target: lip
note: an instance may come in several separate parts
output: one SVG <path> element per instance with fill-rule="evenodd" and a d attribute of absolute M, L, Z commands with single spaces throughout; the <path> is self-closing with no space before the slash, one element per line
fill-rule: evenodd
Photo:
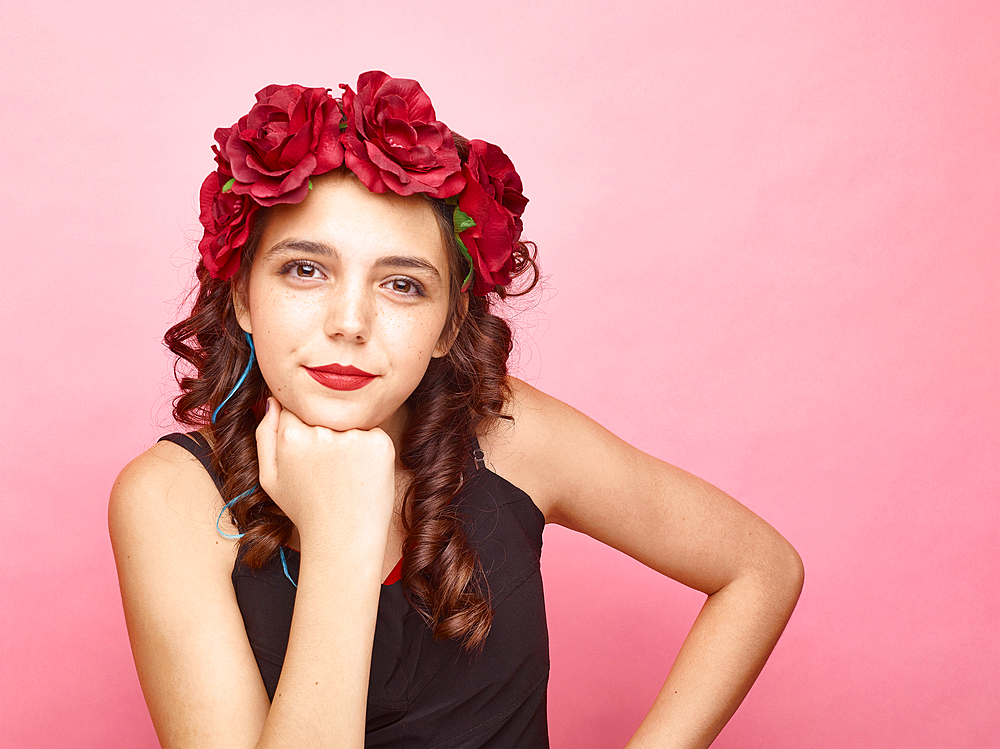
<path fill-rule="evenodd" d="M 375 379 L 377 375 L 369 373 L 349 365 L 343 365 L 335 363 L 318 367 L 305 367 L 314 380 L 324 386 L 334 390 L 343 391 L 348 391 L 360 389 Z"/>

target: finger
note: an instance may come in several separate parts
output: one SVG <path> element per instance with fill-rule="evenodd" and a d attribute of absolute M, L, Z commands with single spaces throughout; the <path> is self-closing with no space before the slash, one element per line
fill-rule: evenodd
<path fill-rule="evenodd" d="M 276 428 L 276 436 L 275 457 L 276 463 L 279 467 L 288 456 L 288 449 L 294 451 L 300 448 L 309 428 L 292 410 L 285 408 L 280 408 Z"/>
<path fill-rule="evenodd" d="M 267 410 L 256 431 L 256 435 L 260 484 L 266 491 L 268 486 L 274 486 L 277 478 L 277 456 L 276 452 L 277 432 L 281 410 L 280 403 L 274 398 L 270 396 L 267 400 Z"/>
<path fill-rule="evenodd" d="M 293 426 L 307 426 L 294 412 L 286 408 L 281 409 L 282 426 L 290 425 Z"/>

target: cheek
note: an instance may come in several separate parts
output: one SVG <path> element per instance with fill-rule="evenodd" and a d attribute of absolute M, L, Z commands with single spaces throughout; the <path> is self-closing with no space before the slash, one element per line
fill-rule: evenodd
<path fill-rule="evenodd" d="M 255 337 L 260 336 L 282 346 L 294 346 L 319 325 L 323 314 L 322 306 L 316 299 L 304 299 L 278 293 L 261 295 L 252 300 L 250 315 Z"/>
<path fill-rule="evenodd" d="M 384 330 L 393 342 L 393 348 L 402 361 L 406 361 L 409 367 L 420 371 L 414 373 L 421 377 L 438 343 L 443 322 L 439 314 L 428 314 L 416 320 L 401 320 L 387 321 Z"/>
<path fill-rule="evenodd" d="M 287 391 L 288 368 L 295 360 L 296 354 L 306 343 L 316 315 L 312 305 L 284 304 L 278 296 L 260 296 L 253 300 L 250 309 L 250 319 L 252 324 L 254 344 L 261 373 L 270 390 L 276 395 Z"/>

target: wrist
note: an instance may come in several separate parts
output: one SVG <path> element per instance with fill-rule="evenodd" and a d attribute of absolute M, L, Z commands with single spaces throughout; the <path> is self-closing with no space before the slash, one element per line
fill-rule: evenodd
<path fill-rule="evenodd" d="M 362 524 L 327 518 L 314 523 L 305 523 L 299 529 L 299 549 L 302 555 L 311 559 L 341 560 L 348 565 L 372 566 L 380 569 L 386 551 L 388 531 L 367 523 Z"/>

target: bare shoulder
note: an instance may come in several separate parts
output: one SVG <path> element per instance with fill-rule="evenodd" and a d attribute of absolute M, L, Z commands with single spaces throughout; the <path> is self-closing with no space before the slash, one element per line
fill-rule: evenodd
<path fill-rule="evenodd" d="M 164 441 L 157 443 L 131 461 L 120 473 L 112 487 L 111 504 L 113 514 L 123 514 L 152 509 L 162 494 L 179 481 L 199 484 L 196 468 L 201 465 L 190 452 L 171 442 Z M 208 479 L 206 472 L 201 468 L 201 473 Z"/>
<path fill-rule="evenodd" d="M 164 441 L 158 443 L 137 457 L 124 468 L 112 487 L 108 509 L 109 532 L 118 572 L 126 616 L 132 633 L 135 614 L 148 604 L 161 605 L 169 601 L 168 591 L 182 601 L 186 595 L 181 588 L 195 585 L 202 591 L 213 590 L 224 595 L 231 586 L 230 580 L 236 553 L 235 541 L 222 536 L 215 528 L 223 502 L 212 479 L 194 455 L 176 444 Z M 220 521 L 220 531 L 235 534 L 227 512 Z"/>
<path fill-rule="evenodd" d="M 573 455 L 578 446 L 588 441 L 617 440 L 612 434 L 572 407 L 520 380 L 511 377 L 512 395 L 506 407 L 510 420 L 497 423 L 488 433 L 480 438 L 492 470 L 523 490 L 530 496 L 549 522 L 553 521 L 554 505 L 574 469 Z"/>
<path fill-rule="evenodd" d="M 121 471 L 112 488 L 109 504 L 109 528 L 114 546 L 142 539 L 145 543 L 166 533 L 170 535 L 172 544 L 178 543 L 183 536 L 190 536 L 195 544 L 199 537 L 212 542 L 207 545 L 224 547 L 230 545 L 215 530 L 215 521 L 222 506 L 222 501 L 211 478 L 194 455 L 172 442 L 164 441 L 156 444 L 133 460 Z"/>

